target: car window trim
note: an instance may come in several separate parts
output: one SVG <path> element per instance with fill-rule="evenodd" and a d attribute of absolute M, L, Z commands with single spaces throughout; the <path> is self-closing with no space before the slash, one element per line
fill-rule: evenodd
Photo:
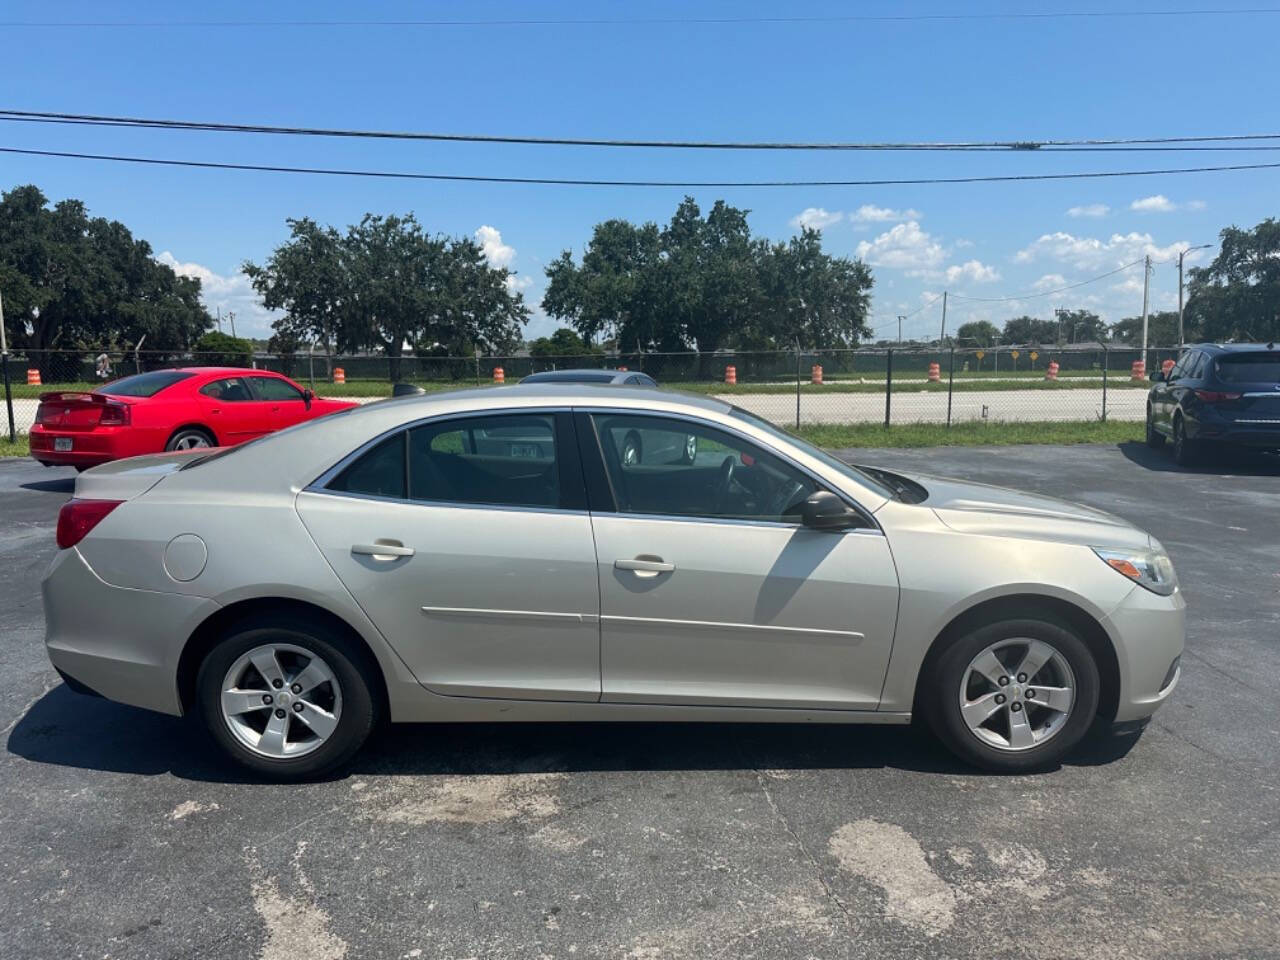
<path fill-rule="evenodd" d="M 591 417 L 596 414 L 632 415 L 674 419 L 699 425 L 727 434 L 755 447 L 762 448 L 816 484 L 818 488 L 833 492 L 857 513 L 866 526 L 850 528 L 842 532 L 854 532 L 865 530 L 883 535 L 881 528 L 870 512 L 863 507 L 843 490 L 833 489 L 831 484 L 777 448 L 762 442 L 730 426 L 680 412 L 627 407 L 588 406 L 573 408 L 576 421 L 579 414 L 585 415 L 595 441 L 594 447 L 606 485 L 600 496 L 607 492 L 610 509 L 592 512 L 607 512 L 620 517 L 667 520 L 671 521 L 782 527 L 789 529 L 803 528 L 803 524 L 778 521 L 625 512 L 618 509 L 615 494 L 605 466 L 598 432 Z M 593 495 L 588 502 L 595 503 L 597 499 Z"/>
<path fill-rule="evenodd" d="M 585 480 L 578 469 L 580 489 L 570 474 L 568 486 L 565 481 L 565 467 L 570 459 L 577 464 L 579 458 L 571 454 L 562 462 L 561 455 L 562 414 L 576 437 L 571 409 L 565 406 L 500 408 L 480 411 L 457 411 L 406 422 L 387 429 L 355 449 L 302 488 L 302 492 L 369 500 L 412 506 L 416 505 L 470 509 L 485 509 L 524 512 L 547 512 L 584 515 L 588 514 Z M 558 472 L 560 476 L 561 505 L 554 507 L 530 505 L 493 504 L 471 501 L 409 499 L 409 458 L 408 431 L 424 426 L 488 416 L 512 416 L 516 415 L 550 415 L 555 421 Z M 329 489 L 328 485 L 350 464 L 397 432 L 404 434 L 406 498 L 401 498 Z M 583 506 L 574 507 L 564 506 L 566 489 L 572 489 Z M 576 453 L 576 438 L 573 444 Z"/>

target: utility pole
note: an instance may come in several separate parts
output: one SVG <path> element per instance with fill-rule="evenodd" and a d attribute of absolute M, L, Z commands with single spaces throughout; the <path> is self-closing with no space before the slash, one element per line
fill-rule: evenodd
<path fill-rule="evenodd" d="M 16 437 L 8 362 L 9 358 L 4 322 L 2 294 L 0 297 L 0 364 L 3 368 L 3 381 L 8 422 L 9 438 L 10 443 L 16 442 Z"/>
<path fill-rule="evenodd" d="M 1186 254 L 1194 250 L 1205 249 L 1211 246 L 1211 243 L 1187 248 L 1179 253 L 1178 262 L 1178 305 L 1179 327 L 1179 342 L 1180 354 L 1185 348 L 1184 319 L 1184 305 L 1183 262 Z"/>
<path fill-rule="evenodd" d="M 1142 360 L 1145 368 L 1147 361 L 1148 341 L 1149 284 L 1151 269 L 1151 259 L 1148 254 L 1144 259 L 1144 284 L 1142 326 Z"/>
<path fill-rule="evenodd" d="M 216 319 L 218 330 L 218 332 L 222 333 L 221 320 L 221 316 L 220 307 L 216 307 Z"/>
<path fill-rule="evenodd" d="M 946 318 L 947 306 L 948 292 L 944 290 L 942 312 L 940 339 L 939 346 L 941 351 L 945 337 Z"/>
<path fill-rule="evenodd" d="M 897 315 L 898 329 L 898 335 L 897 342 L 900 347 L 902 344 L 902 322 L 907 318 L 903 315 Z"/>
<path fill-rule="evenodd" d="M 233 311 L 229 311 L 228 316 L 231 328 L 233 338 L 237 337 L 236 336 L 234 322 L 235 315 Z"/>

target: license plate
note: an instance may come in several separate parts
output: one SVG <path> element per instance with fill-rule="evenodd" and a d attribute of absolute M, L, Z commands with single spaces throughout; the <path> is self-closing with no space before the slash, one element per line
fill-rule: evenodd
<path fill-rule="evenodd" d="M 63 437 L 59 438 L 54 438 L 54 450 L 57 452 L 67 452 L 72 450 L 73 439 L 68 437 Z"/>

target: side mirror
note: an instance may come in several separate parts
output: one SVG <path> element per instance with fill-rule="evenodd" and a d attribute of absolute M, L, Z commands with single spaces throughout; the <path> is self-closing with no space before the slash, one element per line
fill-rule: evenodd
<path fill-rule="evenodd" d="M 315 395 L 312 390 L 306 387 L 303 391 L 303 396 L 305 407 L 309 410 Z"/>
<path fill-rule="evenodd" d="M 1165 373 L 1161 370 L 1156 370 L 1152 372 L 1150 379 L 1153 382 L 1160 382 L 1165 380 Z"/>
<path fill-rule="evenodd" d="M 801 510 L 802 525 L 815 530 L 834 531 L 845 530 L 857 524 L 858 514 L 833 493 L 824 490 L 815 492 L 804 501 Z"/>

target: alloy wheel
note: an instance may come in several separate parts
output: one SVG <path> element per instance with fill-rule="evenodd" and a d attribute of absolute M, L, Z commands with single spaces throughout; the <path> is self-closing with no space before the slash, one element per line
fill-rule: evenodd
<path fill-rule="evenodd" d="M 202 448 L 206 448 L 210 446 L 208 438 L 202 434 L 193 432 L 181 434 L 173 443 L 173 449 L 180 451 Z"/>
<path fill-rule="evenodd" d="M 982 742 L 997 749 L 1013 752 L 1029 750 L 1051 739 L 1066 725 L 1076 701 L 1076 680 L 1066 658 L 1048 642 L 1030 638 L 1009 638 L 989 645 L 971 660 L 962 677 L 959 693 L 960 714 L 969 731 Z"/>
<path fill-rule="evenodd" d="M 220 701 L 223 720 L 236 739 L 256 755 L 272 759 L 291 759 L 311 753 L 325 743 L 337 728 L 342 710 L 341 688 L 335 673 L 323 659 L 303 647 L 285 643 L 269 643 L 250 649 L 234 662 L 224 677 Z"/>

